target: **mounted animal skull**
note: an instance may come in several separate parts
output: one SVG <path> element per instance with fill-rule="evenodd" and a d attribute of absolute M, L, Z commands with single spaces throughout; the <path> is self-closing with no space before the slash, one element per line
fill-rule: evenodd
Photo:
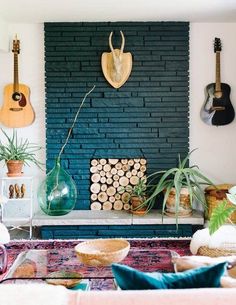
<path fill-rule="evenodd" d="M 112 45 L 112 38 L 113 32 L 110 33 L 109 38 L 109 44 L 111 52 L 107 53 L 108 52 L 104 52 L 102 55 L 101 64 L 102 62 L 102 69 L 104 76 L 109 83 L 115 88 L 120 88 L 127 80 L 131 72 L 132 68 L 132 56 L 130 52 L 124 53 L 125 40 L 124 35 L 122 31 L 120 31 L 120 32 L 122 39 L 121 48 L 119 49 L 114 49 Z"/>

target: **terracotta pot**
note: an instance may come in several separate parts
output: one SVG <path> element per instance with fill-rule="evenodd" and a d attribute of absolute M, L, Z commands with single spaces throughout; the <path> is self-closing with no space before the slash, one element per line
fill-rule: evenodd
<path fill-rule="evenodd" d="M 131 196 L 130 203 L 131 201 L 131 212 L 136 215 L 141 215 L 141 216 L 146 214 L 146 208 L 145 206 L 140 208 L 138 208 L 144 201 L 145 200 L 147 199 L 145 198 L 144 198 L 136 196 Z"/>
<path fill-rule="evenodd" d="M 186 188 L 182 188 L 180 194 L 180 201 L 178 211 L 178 216 L 181 217 L 187 217 L 191 215 L 192 213 L 192 209 L 190 201 L 190 196 L 188 191 Z M 166 215 L 174 217 L 176 213 L 175 207 L 176 209 L 175 200 L 175 193 L 176 193 L 174 188 L 172 188 L 170 193 L 167 199 L 166 203 L 166 207 L 165 211 Z"/>
<path fill-rule="evenodd" d="M 6 162 L 6 163 L 8 170 L 7 176 L 11 177 L 15 177 L 20 176 L 23 174 L 22 169 L 24 162 L 20 160 L 10 160 Z"/>

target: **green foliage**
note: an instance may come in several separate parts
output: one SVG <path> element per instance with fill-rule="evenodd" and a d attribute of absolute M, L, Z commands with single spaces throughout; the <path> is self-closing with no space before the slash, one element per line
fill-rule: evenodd
<path fill-rule="evenodd" d="M 165 171 L 158 171 L 152 174 L 147 178 L 149 179 L 148 188 L 150 189 L 151 193 L 149 197 L 145 202 L 148 206 L 149 211 L 154 205 L 158 196 L 164 191 L 165 192 L 162 209 L 163 213 L 164 213 L 165 208 L 167 200 L 172 188 L 175 188 L 176 193 L 175 197 L 176 207 L 176 223 L 180 204 L 180 193 L 182 188 L 187 188 L 189 192 L 191 205 L 192 205 L 194 199 L 202 203 L 203 206 L 206 207 L 205 197 L 201 185 L 212 185 L 213 183 L 206 177 L 201 173 L 196 165 L 189 167 L 188 165 L 189 157 L 193 151 L 191 151 L 182 161 L 179 156 L 178 166 Z M 154 179 L 155 180 L 159 181 L 155 184 L 153 184 Z"/>
<path fill-rule="evenodd" d="M 24 162 L 24 164 L 25 164 L 29 165 L 28 161 L 29 162 L 36 164 L 40 169 L 43 164 L 39 161 L 37 160 L 35 156 L 36 156 L 35 152 L 40 150 L 42 147 L 35 144 L 29 142 L 28 139 L 22 140 L 24 139 L 18 139 L 17 133 L 14 129 L 11 137 L 7 135 L 5 131 L 1 129 L 1 130 L 5 137 L 7 141 L 4 144 L 1 140 L 0 143 L 0 161 L 4 161 L 6 162 L 10 160 L 20 160 Z"/>
<path fill-rule="evenodd" d="M 209 224 L 209 232 L 211 236 L 214 232 L 215 232 L 224 224 L 228 221 L 231 214 L 235 211 L 236 211 L 236 208 L 227 206 L 228 204 L 227 200 L 223 200 L 222 203 L 221 201 L 217 207 L 213 209 L 210 219 Z"/>
<path fill-rule="evenodd" d="M 144 198 L 146 195 L 146 190 L 147 188 L 146 183 L 146 179 L 139 179 L 139 180 L 138 184 L 133 187 L 132 191 L 131 196 L 136 196 L 142 198 Z"/>

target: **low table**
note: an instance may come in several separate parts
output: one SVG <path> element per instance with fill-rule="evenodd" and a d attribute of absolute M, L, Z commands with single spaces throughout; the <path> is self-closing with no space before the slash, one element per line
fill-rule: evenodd
<path fill-rule="evenodd" d="M 84 279 L 89 279 L 90 285 L 90 289 L 94 290 L 115 289 L 112 272 L 110 266 L 102 267 L 97 267 L 87 266 L 79 262 L 79 261 L 73 248 L 61 248 L 57 249 L 38 250 L 32 249 L 24 251 L 19 254 L 7 273 L 0 282 L 1 283 L 17 282 L 20 280 L 42 281 L 51 278 L 49 273 L 57 271 L 76 272 L 81 273 Z M 145 249 L 141 248 L 139 249 L 131 247 L 129 254 L 122 262 L 122 263 L 146 272 L 160 271 L 163 272 L 175 272 L 171 261 L 173 256 L 179 255 L 176 252 L 165 249 L 147 248 Z"/>

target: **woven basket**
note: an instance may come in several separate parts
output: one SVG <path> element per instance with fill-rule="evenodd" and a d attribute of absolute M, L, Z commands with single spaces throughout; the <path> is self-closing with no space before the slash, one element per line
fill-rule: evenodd
<path fill-rule="evenodd" d="M 223 256 L 227 256 L 236 255 L 236 245 L 233 245 L 233 247 L 231 249 L 226 247 L 227 248 L 210 248 L 206 246 L 199 247 L 197 254 L 203 256 L 216 257 Z"/>
<path fill-rule="evenodd" d="M 78 244 L 75 248 L 75 251 L 78 258 L 83 264 L 93 266 L 105 266 L 110 265 L 113 263 L 117 263 L 123 260 L 127 255 L 129 251 L 130 247 L 129 242 L 124 239 L 96 239 L 94 240 L 86 241 Z"/>
<path fill-rule="evenodd" d="M 205 189 L 205 196 L 208 208 L 207 212 L 206 210 L 205 213 L 205 218 L 209 220 L 211 216 L 213 209 L 217 207 L 220 202 L 222 202 L 223 199 L 226 199 L 228 203 L 228 207 L 235 206 L 227 199 L 226 194 L 228 191 L 233 185 L 234 184 L 219 184 L 221 185 L 216 185 L 216 189 L 214 186 L 210 186 Z M 233 212 L 230 217 L 230 220 L 234 223 L 236 223 L 236 212 Z"/>

